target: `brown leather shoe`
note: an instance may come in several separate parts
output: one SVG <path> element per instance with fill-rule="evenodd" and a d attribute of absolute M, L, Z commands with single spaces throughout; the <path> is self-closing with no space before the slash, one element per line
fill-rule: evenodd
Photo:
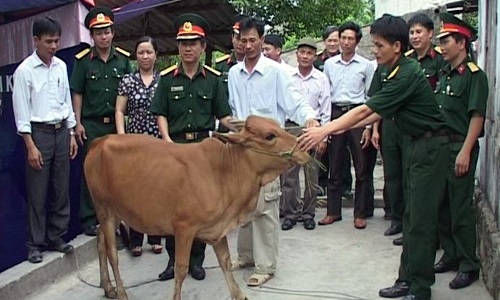
<path fill-rule="evenodd" d="M 323 219 L 318 222 L 318 225 L 322 226 L 327 225 L 333 224 L 335 222 L 343 220 L 341 216 L 330 216 L 328 215 L 323 218 Z"/>
<path fill-rule="evenodd" d="M 354 227 L 357 229 L 365 229 L 367 225 L 366 222 L 366 220 L 364 219 L 359 218 L 355 218 L 354 221 Z"/>

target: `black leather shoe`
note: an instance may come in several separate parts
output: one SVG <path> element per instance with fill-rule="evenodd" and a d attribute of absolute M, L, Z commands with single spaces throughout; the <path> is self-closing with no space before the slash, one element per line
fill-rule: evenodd
<path fill-rule="evenodd" d="M 285 218 L 281 226 L 281 229 L 286 231 L 292 229 L 296 224 L 296 220 L 288 218 Z"/>
<path fill-rule="evenodd" d="M 166 281 L 174 278 L 175 273 L 174 272 L 174 266 L 170 266 L 170 264 L 165 270 L 165 271 L 159 274 L 158 279 L 160 281 Z"/>
<path fill-rule="evenodd" d="M 390 236 L 398 234 L 402 232 L 402 225 L 400 224 L 394 223 L 384 232 L 384 236 Z"/>
<path fill-rule="evenodd" d="M 33 250 L 29 250 L 28 259 L 29 262 L 32 263 L 39 263 L 43 261 L 43 257 L 41 251 L 37 249 L 31 249 Z"/>
<path fill-rule="evenodd" d="M 399 238 L 394 239 L 392 243 L 394 244 L 392 245 L 398 246 L 402 246 L 403 242 L 403 237 L 399 237 Z"/>
<path fill-rule="evenodd" d="M 314 220 L 315 219 L 307 218 L 309 219 L 305 219 L 303 224 L 305 229 L 308 230 L 314 230 L 316 226 L 316 224 Z"/>
<path fill-rule="evenodd" d="M 96 225 L 92 225 L 92 226 L 85 227 L 83 230 L 83 233 L 88 236 L 97 236 L 97 227 Z"/>
<path fill-rule="evenodd" d="M 408 295 L 410 289 L 410 285 L 409 283 L 400 281 L 401 282 L 396 282 L 393 286 L 379 290 L 379 295 L 380 297 L 389 298 L 395 298 L 402 297 Z"/>
<path fill-rule="evenodd" d="M 450 263 L 446 263 L 442 261 L 440 261 L 434 265 L 434 272 L 437 273 L 444 273 L 450 271 L 457 271 L 458 269 L 458 265 L 456 264 Z"/>
<path fill-rule="evenodd" d="M 470 285 L 479 279 L 479 271 L 470 271 L 468 272 L 458 272 L 455 278 L 449 283 L 449 287 L 452 289 L 458 289 L 466 287 Z"/>
<path fill-rule="evenodd" d="M 191 277 L 196 280 L 201 280 L 205 279 L 206 275 L 206 273 L 203 267 L 201 266 L 193 266 L 190 270 Z"/>
<path fill-rule="evenodd" d="M 49 245 L 48 248 L 51 251 L 55 251 L 63 253 L 68 253 L 73 251 L 74 247 L 71 245 L 63 242 L 58 244 Z"/>

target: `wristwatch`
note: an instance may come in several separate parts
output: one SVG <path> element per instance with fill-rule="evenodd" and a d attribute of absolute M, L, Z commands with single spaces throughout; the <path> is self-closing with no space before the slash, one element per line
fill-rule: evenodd
<path fill-rule="evenodd" d="M 70 136 L 75 136 L 75 132 L 74 129 L 71 128 L 69 131 Z"/>

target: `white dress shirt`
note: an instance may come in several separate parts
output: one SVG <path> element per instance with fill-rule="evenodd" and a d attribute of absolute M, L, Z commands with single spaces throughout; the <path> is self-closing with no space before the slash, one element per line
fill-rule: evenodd
<path fill-rule="evenodd" d="M 357 54 L 348 62 L 343 61 L 340 54 L 330 58 L 325 62 L 324 71 L 330 83 L 331 93 L 331 100 L 333 104 L 340 106 L 362 104 L 366 102 L 367 93 L 372 81 L 375 69 L 373 63 Z"/>
<path fill-rule="evenodd" d="M 297 66 L 294 70 L 292 77 L 294 85 L 308 102 L 316 114 L 315 118 L 320 121 L 322 125 L 323 125 L 329 122 L 331 117 L 331 111 L 330 88 L 329 82 L 325 74 L 313 67 L 311 72 L 306 77 L 302 76 Z"/>
<path fill-rule="evenodd" d="M 244 120 L 251 115 L 256 115 L 271 118 L 277 120 L 281 126 L 285 125 L 286 116 L 296 123 L 304 125 L 308 119 L 315 119 L 316 115 L 314 111 L 297 89 L 293 87 L 291 75 L 286 72 L 280 64 L 270 59 L 265 57 L 261 54 L 255 67 L 252 72 L 248 72 L 245 66 L 245 61 L 239 63 L 230 69 L 228 77 L 229 101 L 234 116 L 238 119 Z"/>
<path fill-rule="evenodd" d="M 16 70 L 13 77 L 14 81 L 12 99 L 17 131 L 20 133 L 31 133 L 31 122 L 50 123 L 54 124 L 67 119 L 67 128 L 75 127 L 76 123 L 72 106 L 70 91 L 66 64 L 59 58 L 53 57 L 50 67 L 44 64 L 35 51 L 20 64 Z"/>

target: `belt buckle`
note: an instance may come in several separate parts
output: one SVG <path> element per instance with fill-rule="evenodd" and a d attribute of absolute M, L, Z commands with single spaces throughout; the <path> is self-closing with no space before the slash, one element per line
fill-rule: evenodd
<path fill-rule="evenodd" d="M 110 123 L 110 117 L 104 117 L 103 119 L 103 123 L 106 124 Z"/>
<path fill-rule="evenodd" d="M 185 136 L 186 140 L 193 140 L 197 137 L 195 137 L 195 133 L 189 132 L 184 134 L 186 135 Z"/>
<path fill-rule="evenodd" d="M 62 126 L 62 122 L 61 122 L 54 124 L 55 131 L 56 130 L 57 130 L 61 128 Z"/>

